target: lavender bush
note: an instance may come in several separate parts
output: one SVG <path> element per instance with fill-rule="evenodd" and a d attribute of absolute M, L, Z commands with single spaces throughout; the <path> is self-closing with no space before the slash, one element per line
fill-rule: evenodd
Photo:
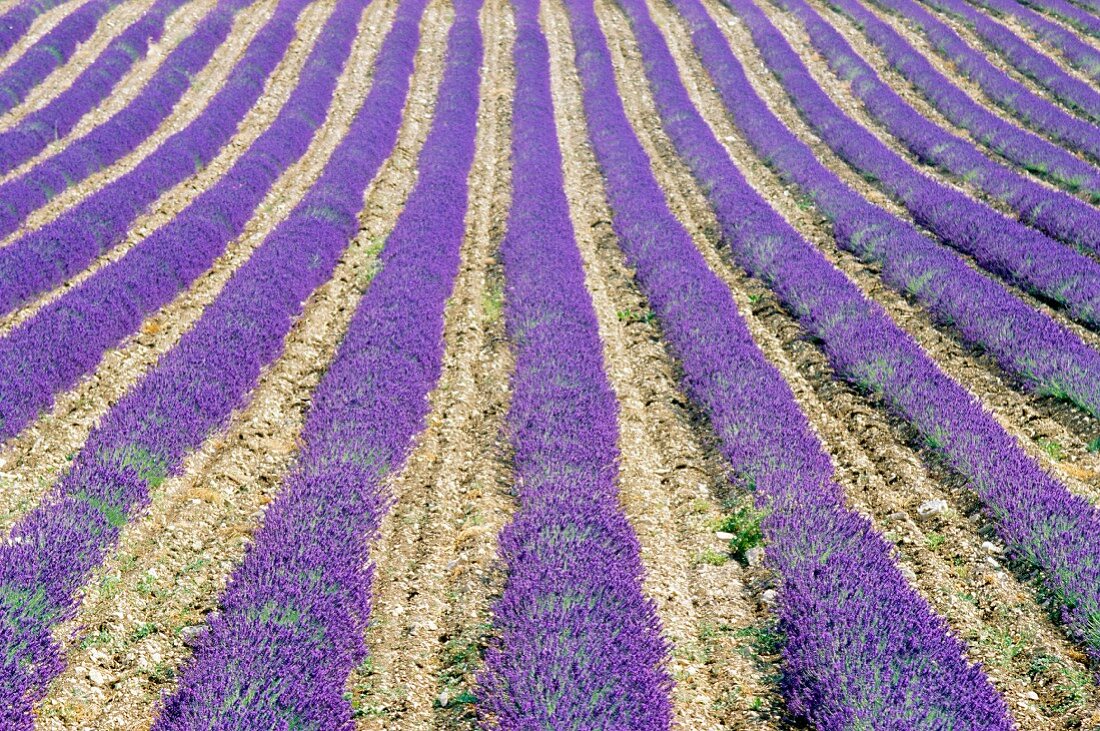
<path fill-rule="evenodd" d="M 912 83 L 930 103 L 956 125 L 969 131 L 975 141 L 998 155 L 1069 190 L 1100 200 L 1100 170 L 1071 153 L 998 117 L 953 84 L 899 34 L 856 0 L 830 0 L 830 6 L 853 19 L 870 41 L 882 51 L 890 65 Z M 815 46 L 828 58 L 833 69 L 851 83 L 872 112 L 892 126 L 897 112 L 916 113 L 899 97 L 884 92 L 885 85 L 833 30 L 821 31 L 824 21 L 804 2 L 783 3 L 799 17 L 810 32 Z M 1071 150 L 1083 152 L 1095 161 L 1100 159 L 1100 129 L 1070 115 L 1000 74 L 1011 102 L 1007 110 L 1046 134 L 1048 127 L 1053 138 Z M 920 145 L 920 154 L 954 173 L 988 180 L 992 189 L 1009 188 L 1000 196 L 1012 200 L 1015 182 L 975 151 L 960 150 L 960 140 L 926 124 L 939 139 L 938 145 Z M 939 145 L 949 145 L 948 151 L 941 151 Z M 839 57 L 847 52 L 851 60 Z M 912 0 L 894 0 L 902 4 Z"/>
<path fill-rule="evenodd" d="M 457 0 L 435 118 L 419 160 L 419 179 L 381 253 L 384 265 L 361 299 L 338 353 L 314 395 L 302 438 L 302 452 L 222 599 L 220 607 L 154 727 L 155 731 L 255 729 L 353 729 L 352 708 L 344 694 L 347 679 L 366 654 L 372 572 L 368 547 L 390 502 L 383 483 L 387 475 L 399 469 L 429 411 L 428 395 L 441 371 L 444 308 L 458 270 L 468 192 L 467 179 L 474 155 L 482 43 L 478 22 L 479 0 Z M 355 234 L 362 197 L 383 145 L 392 146 L 394 138 L 380 136 L 372 113 L 361 116 L 321 182 L 273 237 L 279 249 L 304 252 L 297 256 L 304 277 L 310 249 L 316 245 L 338 254 Z M 417 22 L 427 0 L 402 3 L 382 61 L 408 73 L 418 38 Z M 399 109 L 407 89 L 395 83 L 375 84 L 367 109 Z"/>
<path fill-rule="evenodd" d="M 28 93 L 52 72 L 66 63 L 75 49 L 92 35 L 103 15 L 119 4 L 122 0 L 91 0 L 69 15 L 36 42 L 17 60 L 0 74 L 0 114 L 4 114 L 22 102 Z"/>
<path fill-rule="evenodd" d="M 107 413 L 50 495 L 16 525 L 8 542 L 0 547 L 0 728 L 31 728 L 31 705 L 63 663 L 51 629 L 74 611 L 80 587 L 116 539 L 122 527 L 144 506 L 149 494 L 166 476 L 177 473 L 187 453 L 224 424 L 234 409 L 242 406 L 264 367 L 281 353 L 283 339 L 310 293 L 328 278 L 356 226 L 363 190 L 394 144 L 417 40 L 415 23 L 400 25 L 377 62 L 372 92 L 319 180 L 292 213 L 233 277 L 198 322 L 138 385 Z M 340 3 L 326 23 L 302 82 L 320 84 L 321 109 L 298 106 L 294 110 L 308 137 L 331 94 L 333 84 L 324 77 L 338 75 L 355 36 L 364 0 Z M 150 266 L 142 283 L 154 287 L 173 276 L 169 266 Z M 188 239 L 173 242 L 186 258 Z"/>
<path fill-rule="evenodd" d="M 973 257 L 981 267 L 1050 301 L 1064 305 L 1071 316 L 1091 326 L 1100 328 L 1100 266 L 1097 262 L 977 202 L 957 190 L 925 176 L 846 115 L 814 81 L 795 52 L 756 6 L 745 0 L 723 0 L 745 22 L 769 70 L 777 77 L 801 115 L 833 151 L 868 179 L 876 183 L 907 208 L 917 223 L 929 229 L 947 244 Z M 1042 219 L 1052 212 L 1049 206 L 1032 213 L 1032 223 Z"/>
<path fill-rule="evenodd" d="M 1091 13 L 1065 0 L 1017 0 L 1022 4 L 1046 13 L 1056 18 L 1086 34 L 1095 37 L 1100 37 L 1100 18 L 1096 14 L 1096 9 Z"/>
<path fill-rule="evenodd" d="M 964 23 L 986 44 L 1001 56 L 1008 64 L 1046 90 L 1061 104 L 1094 122 L 1100 122 L 1100 92 L 1091 85 L 1076 78 L 1012 31 L 969 5 L 963 0 L 923 0 L 926 4 Z M 884 7 L 899 13 L 916 24 L 929 36 L 937 50 L 959 63 L 959 59 L 965 59 L 965 64 L 959 67 L 985 86 L 989 83 L 986 79 L 995 79 L 1005 75 L 987 62 L 980 53 L 970 48 L 945 24 L 916 3 L 899 0 L 872 0 Z M 998 91 L 998 99 L 1012 99 L 1006 91 Z"/>
<path fill-rule="evenodd" d="M 59 94 L 43 107 L 27 115 L 11 128 L 0 132 L 0 173 L 8 172 L 37 154 L 51 142 L 68 134 L 82 117 L 102 102 L 111 92 L 136 61 L 146 55 L 152 42 L 160 39 L 166 20 L 187 0 L 158 0 L 155 4 L 111 42 L 105 50 L 88 67 L 84 69 L 70 87 Z"/>
<path fill-rule="evenodd" d="M 726 287 L 708 267 L 685 229 L 673 218 L 623 110 L 607 48 L 589 0 L 569 0 L 577 62 L 584 85 L 584 102 L 591 140 L 606 180 L 615 231 L 672 349 L 682 365 L 685 391 L 707 413 L 738 487 L 755 491 L 758 505 L 767 515 L 762 525 L 768 559 L 783 583 L 779 601 L 780 628 L 785 635 L 783 685 L 790 709 L 822 729 L 883 728 L 929 729 L 954 728 L 1011 729 L 1005 706 L 979 668 L 965 661 L 963 646 L 906 583 L 891 558 L 891 550 L 866 519 L 845 507 L 842 489 L 832 480 L 833 468 L 782 376 L 759 352 Z M 718 168 L 728 174 L 707 189 L 737 213 L 738 237 L 760 241 L 779 264 L 801 272 L 807 257 L 790 250 L 797 245 L 818 255 L 787 226 L 747 184 L 691 106 L 663 39 L 640 1 L 623 0 L 645 57 L 646 74 L 658 99 L 661 118 L 695 122 L 669 129 L 678 147 L 692 143 L 691 164 Z M 821 292 L 820 271 L 806 271 L 800 284 L 810 296 Z"/>
<path fill-rule="evenodd" d="M 601 340 L 566 202 L 551 96 L 548 48 L 538 23 L 538 0 L 515 1 L 517 35 L 514 56 L 516 86 L 513 98 L 512 204 L 501 252 L 505 277 L 505 316 L 516 359 L 509 422 L 519 506 L 515 519 L 500 535 L 500 553 L 507 567 L 507 584 L 492 613 L 496 636 L 480 679 L 480 709 L 486 728 L 510 731 L 545 729 L 669 729 L 671 721 L 671 681 L 664 667 L 667 651 L 653 604 L 641 592 L 643 569 L 638 541 L 617 500 L 617 401 L 604 372 Z"/>
<path fill-rule="evenodd" d="M 710 198 L 732 256 L 751 274 L 765 281 L 808 332 L 821 340 L 825 352 L 837 373 L 861 388 L 880 396 L 893 411 L 910 423 L 946 463 L 966 478 L 1015 559 L 1038 568 L 1042 590 L 1059 606 L 1070 633 L 1084 644 L 1092 657 L 1100 660 L 1100 548 L 1094 539 L 1100 529 L 1100 511 L 1049 476 L 965 389 L 945 375 L 924 351 L 876 305 L 765 204 L 758 205 L 754 213 L 732 194 L 741 178 L 711 134 L 691 136 L 670 125 L 670 135 Z M 699 48 L 715 44 L 717 29 L 695 1 L 674 0 L 690 21 Z M 747 15 L 748 0 L 736 0 L 734 7 L 741 16 Z M 690 117 L 689 107 L 680 107 L 678 113 Z M 786 449 L 785 442 L 772 440 L 779 447 Z"/>
<path fill-rule="evenodd" d="M 190 84 L 192 76 L 204 67 L 231 30 L 235 13 L 255 0 L 220 0 L 217 8 L 207 15 L 192 34 L 170 53 L 139 95 L 107 121 L 65 147 L 62 151 L 40 162 L 23 174 L 0 185 L 0 237 L 14 232 L 31 212 L 46 204 L 53 196 L 114 162 L 132 150 L 157 129 Z M 205 159 L 191 162 L 190 171 Z"/>

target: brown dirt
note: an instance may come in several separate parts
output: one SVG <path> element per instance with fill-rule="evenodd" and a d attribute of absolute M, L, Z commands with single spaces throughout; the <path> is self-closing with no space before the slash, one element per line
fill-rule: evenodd
<path fill-rule="evenodd" d="M 284 354 L 262 377 L 247 406 L 233 419 L 227 432 L 210 437 L 202 448 L 188 458 L 182 476 L 166 481 L 143 518 L 125 528 L 119 548 L 93 578 L 78 616 L 57 633 L 59 638 L 71 638 L 67 671 L 55 682 L 40 709 L 40 723 L 49 728 L 94 729 L 147 729 L 158 696 L 171 688 L 177 669 L 190 653 L 178 631 L 199 624 L 214 606 L 229 574 L 237 564 L 264 508 L 277 494 L 280 480 L 293 460 L 311 392 L 337 348 L 361 294 L 373 274 L 378 246 L 399 210 L 403 195 L 391 177 L 425 131 L 418 121 L 402 129 L 398 145 L 401 152 L 388 161 L 367 192 L 361 230 L 328 283 L 314 293 L 288 337 Z M 371 81 L 355 70 L 368 68 L 392 20 L 395 4 L 381 1 L 369 6 L 340 102 L 344 119 L 325 126 L 333 131 L 325 153 L 313 166 L 318 169 L 345 129 Z M 429 41 L 420 49 L 406 119 L 423 119 L 431 110 L 441 48 Z M 98 668 L 109 680 L 97 688 L 86 675 L 90 668 Z M 304 189 L 318 171 L 298 170 L 296 177 Z M 436 26 L 439 13 L 431 11 L 425 29 Z"/>
<path fill-rule="evenodd" d="M 28 113 L 44 105 L 70 87 L 76 78 L 108 45 L 153 4 L 154 0 L 141 0 L 137 2 L 121 3 L 102 16 L 96 28 L 90 37 L 78 46 L 65 64 L 56 69 L 28 94 L 22 103 L 3 115 L 0 129 L 4 129 L 18 122 Z"/>
<path fill-rule="evenodd" d="M 390 487 L 396 501 L 371 552 L 377 568 L 368 641 L 372 658 L 349 678 L 349 690 L 359 714 L 357 729 L 474 729 L 476 718 L 470 700 L 487 635 L 491 600 L 500 592 L 504 576 L 496 559 L 496 536 L 513 511 L 504 429 L 512 361 L 505 339 L 501 306 L 501 273 L 495 254 L 504 231 L 510 192 L 509 152 L 511 99 L 512 16 L 506 0 L 489 0 L 480 12 L 486 46 L 481 80 L 477 151 L 469 179 L 471 195 L 459 274 L 445 313 L 444 338 L 446 345 L 441 379 L 431 396 L 432 413 L 414 451 Z"/>
<path fill-rule="evenodd" d="M 855 508 L 870 516 L 884 533 L 898 545 L 903 571 L 916 588 L 970 644 L 971 657 L 984 663 L 995 684 L 1005 694 L 1023 729 L 1069 728 L 1091 712 L 1092 685 L 1070 683 L 1089 676 L 1080 661 L 1083 656 L 1037 606 L 1031 589 L 985 559 L 992 556 L 980 543 L 991 534 L 983 526 L 980 530 L 964 516 L 976 509 L 960 481 L 910 448 L 914 436 L 835 378 L 822 354 L 806 341 L 804 334 L 759 283 L 746 279 L 737 269 L 723 264 L 713 248 L 716 225 L 708 209 L 653 121 L 657 117 L 645 90 L 635 83 L 624 96 L 635 110 L 630 114 L 639 128 L 645 128 L 645 142 L 679 216 L 711 242 L 700 249 L 730 286 L 765 354 L 778 366 L 837 464 L 839 478 Z M 918 503 L 941 495 L 956 507 L 938 522 L 919 524 L 911 518 Z M 664 8 L 652 3 L 669 36 L 679 36 L 674 46 L 679 57 L 689 42 Z M 771 201 L 786 201 L 781 187 L 747 172 Z M 633 62 L 623 64 L 623 79 L 642 79 L 635 51 Z M 1029 700 L 1028 692 L 1040 694 L 1037 701 Z M 700 104 L 698 87 L 692 91 Z"/>
<path fill-rule="evenodd" d="M 606 370 L 619 399 L 620 455 L 620 499 L 641 544 L 646 572 L 645 591 L 656 603 L 664 632 L 674 647 L 669 667 L 675 679 L 675 719 L 678 729 L 776 729 L 781 705 L 774 679 L 774 657 L 756 653 L 751 639 L 767 631 L 769 620 L 758 595 L 768 586 L 769 576 L 731 562 L 713 566 L 706 557 L 720 554 L 724 546 L 713 533 L 721 512 L 718 504 L 729 492 L 724 466 L 707 437 L 701 434 L 677 387 L 676 364 L 661 344 L 658 328 L 643 316 L 649 309 L 635 285 L 612 231 L 600 173 L 588 143 L 567 15 L 558 3 L 545 5 L 544 23 L 551 46 L 553 90 L 574 224 L 605 347 Z"/>
<path fill-rule="evenodd" d="M 17 60 L 32 46 L 66 17 L 84 4 L 83 2 L 63 2 L 38 16 L 32 22 L 26 33 L 4 54 L 0 58 L 0 72 L 6 70 L 11 64 Z"/>
<path fill-rule="evenodd" d="M 0 241 L 0 246 L 7 245 L 25 232 L 41 227 L 102 186 L 130 170 L 164 141 L 167 137 L 183 128 L 197 117 L 218 90 L 255 35 L 268 19 L 275 0 L 262 0 L 255 5 L 239 13 L 227 39 L 214 54 L 212 60 L 198 73 L 171 112 L 154 133 L 143 140 L 133 151 L 74 185 L 59 193 L 45 205 L 33 212 L 18 230 Z M 3 182 L 19 176 L 56 148 L 52 144 L 46 151 L 0 179 Z"/>

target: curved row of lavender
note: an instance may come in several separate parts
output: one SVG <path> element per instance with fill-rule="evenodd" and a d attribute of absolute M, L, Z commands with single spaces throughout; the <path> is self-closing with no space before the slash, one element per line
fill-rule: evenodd
<path fill-rule="evenodd" d="M 0 547 L 0 727 L 7 729 L 31 728 L 31 704 L 62 666 L 60 650 L 50 637 L 53 626 L 73 612 L 80 587 L 116 539 L 122 527 L 147 502 L 149 490 L 179 469 L 186 454 L 222 425 L 253 389 L 262 367 L 278 356 L 284 336 L 307 296 L 329 276 L 343 248 L 330 245 L 317 233 L 329 227 L 352 226 L 326 198 L 333 186 L 318 188 L 289 227 L 298 235 L 269 238 L 233 277 L 198 322 L 138 385 L 105 415 L 54 490 L 15 526 L 8 541 Z M 304 149 L 331 99 L 334 80 L 348 57 L 365 0 L 341 2 L 326 23 L 302 80 L 303 85 L 318 84 L 316 92 L 305 91 L 289 116 L 298 116 L 298 127 L 283 128 L 289 149 Z M 248 181 L 242 177 L 233 185 L 209 193 L 220 197 L 221 208 L 207 205 L 208 220 L 190 222 L 193 239 L 185 236 L 160 243 L 178 258 L 146 258 L 146 267 L 126 283 L 130 289 L 175 289 L 174 267 L 188 265 L 188 249 L 219 233 L 220 218 Z M 125 308 L 125 303 L 108 297 L 101 301 L 100 326 L 110 327 L 113 307 Z M 343 166 L 370 163 L 370 158 L 345 145 Z M 368 115 L 368 123 L 396 134 L 397 121 L 386 119 Z M 278 140 L 265 141 L 269 165 L 281 161 Z M 379 162 L 388 150 L 384 132 L 378 132 L 373 158 Z M 71 334 L 74 339 L 95 336 L 94 326 Z M 74 341 L 60 341 L 60 348 L 74 346 Z M 81 320 L 81 310 L 73 309 L 74 321 Z"/>
<path fill-rule="evenodd" d="M 1094 539 L 1100 532 L 1100 510 L 1049 476 L 966 390 L 943 373 L 917 343 L 814 248 L 796 235 L 763 232 L 747 227 L 744 206 L 726 207 L 720 194 L 730 189 L 729 178 L 713 165 L 713 154 L 687 145 L 702 144 L 680 136 L 681 153 L 707 191 L 737 263 L 767 283 L 808 332 L 821 339 L 826 354 L 838 374 L 864 389 L 880 395 L 891 409 L 915 427 L 928 446 L 940 453 L 951 467 L 967 478 L 1013 558 L 1037 567 L 1045 590 L 1061 609 L 1070 634 L 1083 643 L 1092 657 L 1100 661 L 1100 629 L 1094 619 L 1100 615 L 1100 547 Z M 708 17 L 686 0 L 673 0 L 691 22 L 695 39 L 704 38 L 703 28 L 716 28 Z M 748 0 L 728 0 L 738 16 L 744 19 L 761 12 Z M 790 228 L 771 211 L 781 229 Z"/>
<path fill-rule="evenodd" d="M 676 5 L 692 26 L 695 49 L 724 103 L 726 112 L 759 156 L 786 180 L 798 186 L 830 221 L 838 246 L 882 267 L 880 274 L 887 284 L 917 300 L 967 344 L 992 354 L 1002 368 L 1031 390 L 1065 399 L 1094 415 L 1100 416 L 1100 354 L 1063 326 L 1016 297 L 1001 284 L 974 270 L 959 256 L 920 233 L 915 227 L 872 204 L 843 182 L 816 158 L 812 150 L 787 129 L 754 91 L 742 67 L 709 17 L 701 16 L 698 2 L 676 0 Z"/>
<path fill-rule="evenodd" d="M 970 132 L 974 145 L 949 133 L 927 120 L 918 120 L 918 126 L 897 123 L 898 114 L 917 115 L 916 111 L 880 79 L 866 62 L 803 0 L 778 1 L 801 19 L 811 36 L 814 46 L 828 59 L 833 70 L 849 82 L 871 112 L 890 128 L 905 132 L 905 143 L 923 159 L 966 179 L 976 179 L 989 194 L 1012 202 L 1025 215 L 1039 205 L 1066 206 L 1068 200 L 994 163 L 974 148 L 978 143 L 1003 158 L 1070 191 L 1085 194 L 1094 202 L 1100 201 L 1100 168 L 1081 160 L 1076 154 L 1002 119 L 954 85 L 900 35 L 856 0 L 830 0 L 830 5 L 854 19 L 868 39 L 882 51 L 889 64 L 915 86 L 924 97 L 952 123 Z M 1059 140 L 1071 150 L 1088 153 L 1093 160 L 1100 160 L 1100 129 L 1053 108 L 1080 133 L 1074 140 Z M 1100 211 L 1074 199 L 1069 205 L 1081 207 L 1075 218 L 1085 221 L 1086 231 L 1100 227 Z M 1016 98 L 1015 107 L 1028 106 L 1027 99 Z M 1032 119 L 1035 115 L 1025 111 L 1025 116 Z M 1053 195 L 1055 203 L 1045 203 Z"/>
<path fill-rule="evenodd" d="M 1100 210 L 1062 191 L 1054 191 L 1023 174 L 986 157 L 970 141 L 949 132 L 924 117 L 878 76 L 873 69 L 853 50 L 844 38 L 803 0 L 776 0 L 777 4 L 791 11 L 803 23 L 814 47 L 828 62 L 832 70 L 852 91 L 872 117 L 922 161 L 975 186 L 991 197 L 1009 205 L 1028 225 L 1069 244 L 1089 251 L 1100 252 Z M 1100 202 L 1100 170 L 1058 147 L 995 117 L 955 88 L 924 59 L 910 51 L 894 46 L 911 66 L 923 66 L 933 77 L 930 88 L 942 101 L 951 95 L 958 104 L 948 118 L 961 120 L 985 144 L 1012 161 L 1067 188 L 1087 194 L 1091 200 Z M 894 32 L 883 24 L 868 24 L 867 29 Z M 846 0 L 832 0 L 845 6 L 859 6 Z M 947 103 L 938 105 L 946 114 Z M 894 34 L 901 45 L 905 42 Z"/>
<path fill-rule="evenodd" d="M 160 39 L 167 19 L 188 0 L 159 0 L 113 40 L 109 45 L 76 79 L 69 88 L 59 94 L 43 107 L 30 113 L 11 128 L 0 132 L 0 174 L 10 171 L 44 149 L 46 145 L 68 134 L 82 117 L 101 103 L 110 93 L 138 59 L 145 57 L 151 43 Z"/>
<path fill-rule="evenodd" d="M 1009 65 L 1047 91 L 1062 105 L 1094 122 L 1100 122 L 1100 92 L 1090 84 L 1075 77 L 1012 31 L 971 6 L 964 0 L 922 0 L 925 4 L 964 23 L 989 47 L 1002 57 Z M 871 0 L 877 4 L 898 13 L 916 23 L 929 37 L 937 50 L 945 53 L 986 88 L 988 84 L 987 78 L 996 78 L 997 70 L 992 72 L 984 68 L 988 63 L 981 54 L 968 46 L 944 23 L 917 4 L 900 0 Z M 1007 87 L 998 93 L 998 99 L 1006 100 L 1012 110 L 1010 93 Z M 965 59 L 965 65 L 960 64 L 960 59 Z"/>
<path fill-rule="evenodd" d="M 1091 13 L 1065 0 L 1018 0 L 1022 4 L 1038 11 L 1042 11 L 1091 36 L 1100 37 L 1100 18 L 1095 14 L 1095 10 Z"/>
<path fill-rule="evenodd" d="M 369 631 L 372 570 L 368 548 L 390 503 L 384 479 L 400 468 L 430 410 L 428 396 L 442 369 L 444 309 L 458 271 L 468 195 L 467 178 L 474 157 L 482 45 L 477 15 L 482 0 L 457 0 L 433 124 L 418 160 L 419 179 L 381 253 L 383 266 L 359 302 L 346 335 L 314 395 L 302 437 L 302 451 L 221 600 L 220 605 L 153 731 L 250 731 L 254 729 L 353 729 L 352 708 L 344 693 L 349 674 L 366 656 L 365 635 Z M 324 176 L 271 239 L 272 251 L 295 252 L 296 266 L 304 270 L 315 246 L 338 254 L 356 233 L 364 192 L 383 150 L 395 141 L 378 135 L 373 110 L 360 116 Z M 417 24 L 426 0 L 403 2 L 383 53 L 384 63 L 408 75 L 417 41 Z M 400 109 L 407 87 L 378 80 L 365 110 Z"/>
<path fill-rule="evenodd" d="M 256 0 L 219 0 L 218 6 L 207 15 L 191 35 L 177 46 L 166 58 L 138 96 L 108 120 L 19 176 L 0 185 L 0 236 L 5 236 L 16 230 L 31 212 L 46 204 L 53 196 L 117 160 L 132 150 L 156 130 L 191 83 L 192 77 L 204 67 L 232 29 L 235 14 Z"/>
<path fill-rule="evenodd" d="M 551 97 L 548 47 L 539 25 L 537 0 L 514 2 L 516 29 L 512 151 L 512 202 L 500 255 L 504 267 L 506 327 L 515 355 L 509 423 L 518 507 L 514 520 L 500 533 L 499 552 L 508 572 L 503 594 L 493 607 L 494 638 L 479 679 L 479 710 L 487 728 L 508 731 L 543 729 L 670 729 L 672 681 L 666 669 L 668 650 L 653 603 L 642 592 L 643 569 L 639 544 L 618 500 L 617 400 L 604 371 L 602 344 L 569 214 Z"/>
<path fill-rule="evenodd" d="M 966 0 L 969 2 L 995 16 L 1010 16 L 1019 22 L 1043 41 L 1059 51 L 1066 62 L 1071 66 L 1095 81 L 1100 81 L 1100 51 L 1078 37 L 1071 31 L 1043 17 L 1039 14 L 1014 0 Z M 937 0 L 921 0 L 932 2 Z"/>
<path fill-rule="evenodd" d="M 0 17 L 0 54 L 5 54 L 29 31 L 33 23 L 40 15 L 53 8 L 65 3 L 70 0 L 25 0 Z"/>
<path fill-rule="evenodd" d="M 88 39 L 95 30 L 102 16 L 123 0 L 92 0 L 65 17 L 62 21 L 26 50 L 20 58 L 0 73 L 0 114 L 4 114 L 23 102 L 27 94 L 51 73 L 66 63 L 79 44 Z"/>
<path fill-rule="evenodd" d="M 830 148 L 866 178 L 876 183 L 908 209 L 918 224 L 932 231 L 945 243 L 973 257 L 980 266 L 1048 300 L 1064 305 L 1071 316 L 1095 328 L 1100 328 L 1100 263 L 1091 259 L 921 173 L 862 126 L 851 120 L 813 80 L 798 56 L 756 5 L 732 0 L 722 0 L 743 19 L 769 70 L 775 75 L 802 116 Z"/>
<path fill-rule="evenodd" d="M 768 559 L 782 581 L 778 609 L 785 638 L 783 687 L 790 709 L 824 731 L 858 728 L 977 728 L 1007 731 L 1013 727 L 1006 708 L 979 667 L 965 660 L 963 645 L 906 582 L 891 557 L 891 549 L 866 518 L 846 508 L 842 489 L 833 479 L 833 467 L 782 376 L 757 348 L 725 284 L 709 269 L 688 233 L 670 212 L 622 107 L 607 46 L 589 0 L 569 0 L 577 62 L 584 85 L 584 102 L 590 138 L 606 180 L 615 231 L 684 374 L 684 389 L 709 417 L 737 488 L 755 491 L 758 506 L 768 514 L 762 525 Z M 692 107 L 660 32 L 648 17 L 643 0 L 624 0 L 644 56 L 645 68 L 663 118 L 676 123 L 669 131 L 679 142 L 693 145 L 692 161 L 717 166 L 728 173 L 709 190 L 736 212 L 740 237 L 774 242 L 780 258 L 794 234 L 743 179 Z M 802 283 L 811 298 L 820 288 L 809 275 Z"/>
<path fill-rule="evenodd" d="M 135 331 L 148 314 L 167 303 L 210 267 L 231 240 L 238 236 L 270 188 L 287 167 L 305 153 L 317 129 L 324 121 L 342 59 L 315 52 L 300 75 L 298 84 L 272 125 L 259 136 L 227 173 L 166 224 L 136 244 L 133 249 L 41 309 L 0 341 L 0 438 L 11 437 L 53 403 L 54 394 L 69 387 L 98 364 L 104 351 Z M 215 145 L 224 144 L 264 86 L 263 75 L 271 72 L 293 38 L 295 17 L 310 0 L 284 0 L 225 85 L 196 122 L 173 137 L 129 174 L 104 187 L 53 222 L 0 251 L 0 302 L 12 303 L 15 283 L 44 285 L 61 282 L 125 236 L 128 227 L 167 177 L 183 177 L 194 168 L 193 158 L 209 159 L 216 152 Z M 5 281 L 3 274 L 16 273 Z"/>

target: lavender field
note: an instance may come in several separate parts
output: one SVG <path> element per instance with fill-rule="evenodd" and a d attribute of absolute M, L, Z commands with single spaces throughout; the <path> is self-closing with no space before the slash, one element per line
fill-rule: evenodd
<path fill-rule="evenodd" d="M 1100 731 L 1100 0 L 0 0 L 0 731 Z"/>

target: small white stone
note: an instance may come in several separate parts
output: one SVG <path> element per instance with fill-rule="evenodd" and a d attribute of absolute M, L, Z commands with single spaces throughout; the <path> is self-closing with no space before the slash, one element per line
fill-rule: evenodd
<path fill-rule="evenodd" d="M 990 556 L 985 557 L 985 563 L 991 567 L 995 569 L 1001 568 L 997 560 Z"/>
<path fill-rule="evenodd" d="M 750 549 L 746 552 L 746 560 L 749 566 L 754 567 L 763 565 L 765 558 L 765 552 L 764 548 L 758 546 Z"/>
<path fill-rule="evenodd" d="M 1033 691 L 1028 691 L 1025 695 L 1026 698 L 1033 701 L 1038 701 L 1039 697 L 1036 692 L 1032 690 Z"/>
<path fill-rule="evenodd" d="M 96 687 L 101 687 L 107 683 L 107 678 L 102 671 L 97 668 L 91 668 L 88 672 L 89 681 Z"/>
<path fill-rule="evenodd" d="M 777 600 L 777 593 L 774 589 L 769 589 L 764 591 L 762 595 L 762 601 L 766 604 L 774 604 Z"/>
<path fill-rule="evenodd" d="M 736 537 L 732 534 L 727 532 L 718 531 L 714 533 L 717 539 L 724 541 L 729 541 L 734 539 Z"/>
<path fill-rule="evenodd" d="M 990 541 L 984 541 L 981 545 L 982 549 L 988 553 L 996 554 L 1001 552 L 1001 548 L 996 545 Z"/>
<path fill-rule="evenodd" d="M 923 502 L 917 509 L 917 516 L 919 520 L 928 520 L 947 511 L 948 505 L 944 499 L 933 499 Z"/>

